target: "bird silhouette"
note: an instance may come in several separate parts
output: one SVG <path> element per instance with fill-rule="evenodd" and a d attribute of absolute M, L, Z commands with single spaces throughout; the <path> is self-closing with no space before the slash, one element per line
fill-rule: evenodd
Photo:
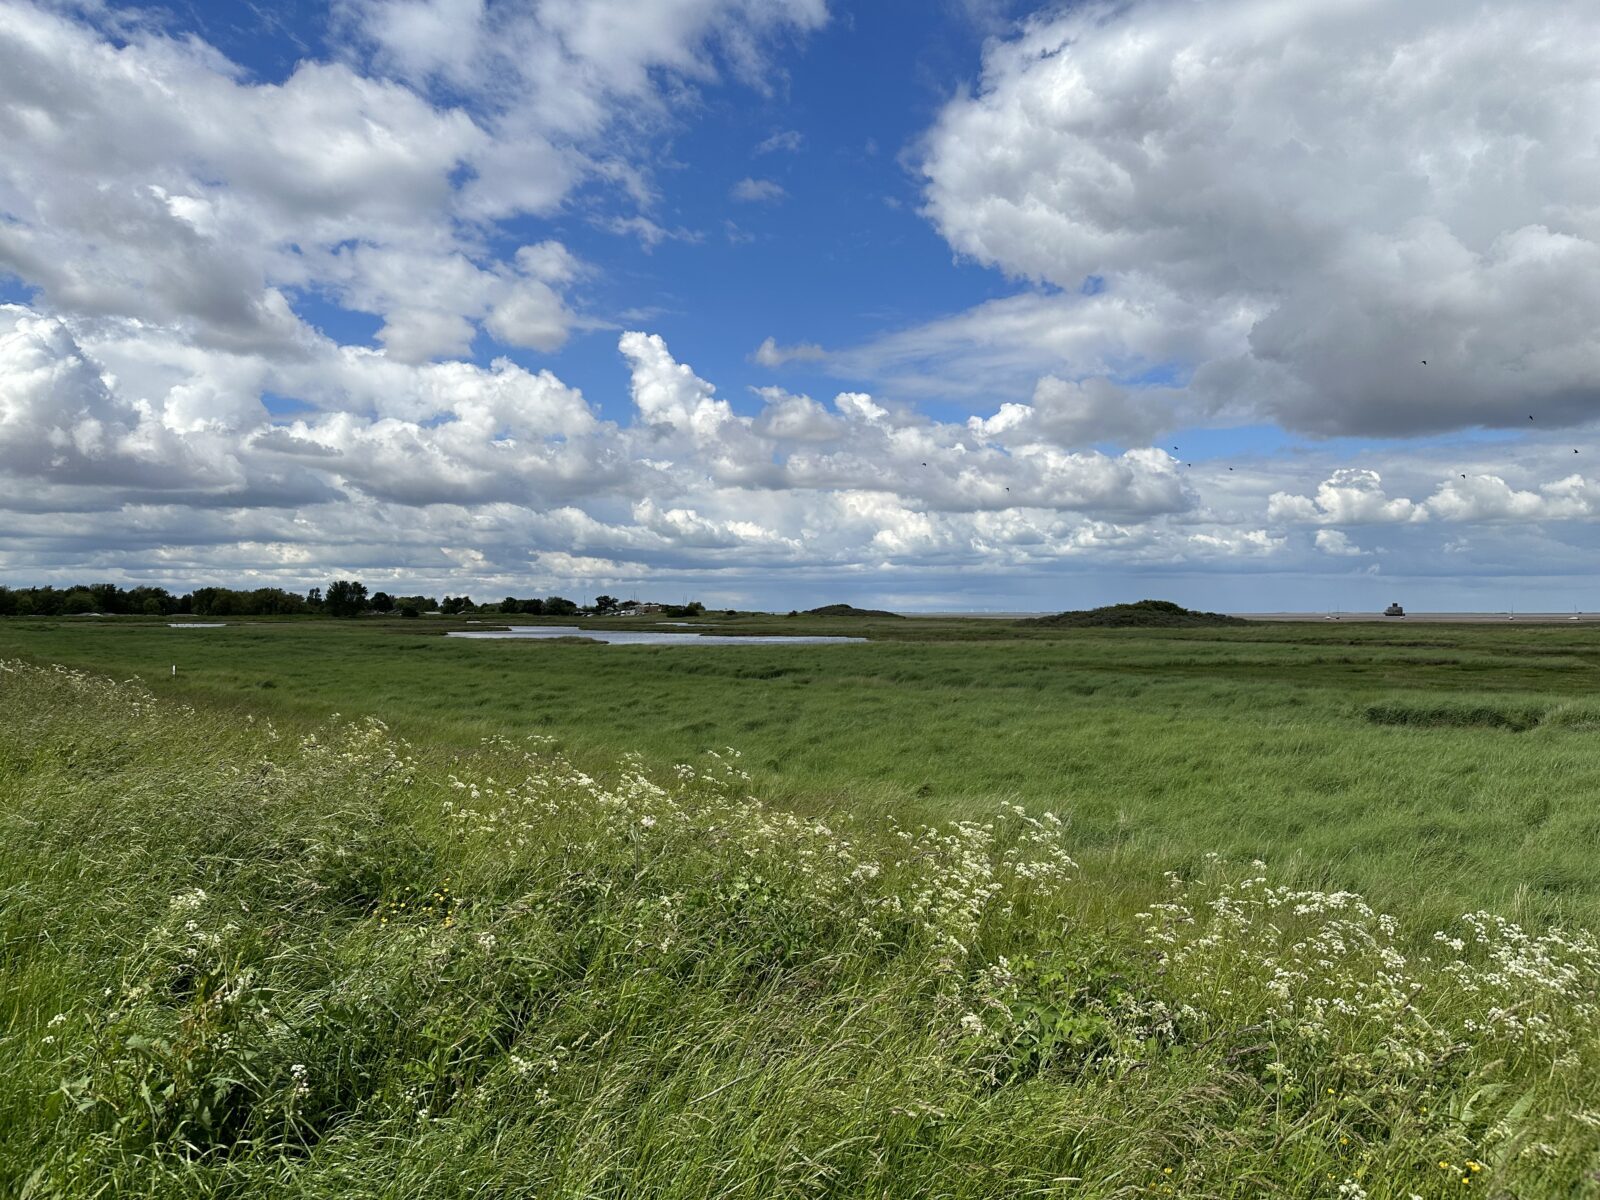
<path fill-rule="evenodd" d="M 1426 360 L 1421 360 L 1421 365 L 1428 365 Z"/>
<path fill-rule="evenodd" d="M 1532 421 L 1534 420 L 1534 416 L 1530 414 L 1528 417 L 1529 420 Z"/>
<path fill-rule="evenodd" d="M 1578 454 L 1579 450 L 1575 448 L 1573 451 L 1574 454 Z"/>
<path fill-rule="evenodd" d="M 1460 477 L 1465 480 L 1467 477 L 1463 472 Z"/>
<path fill-rule="evenodd" d="M 1229 472 L 1234 472 L 1234 467 L 1233 469 L 1231 466 L 1227 468 Z"/>

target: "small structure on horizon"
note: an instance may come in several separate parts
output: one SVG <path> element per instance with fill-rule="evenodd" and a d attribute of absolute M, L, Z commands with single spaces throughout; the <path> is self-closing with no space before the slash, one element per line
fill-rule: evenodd
<path fill-rule="evenodd" d="M 1406 614 L 1402 606 L 1397 602 L 1392 602 L 1384 611 L 1384 615 L 1388 617 L 1404 617 Z"/>

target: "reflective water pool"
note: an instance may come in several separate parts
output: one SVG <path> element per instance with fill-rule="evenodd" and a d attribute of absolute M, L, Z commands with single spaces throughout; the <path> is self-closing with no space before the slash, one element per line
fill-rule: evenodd
<path fill-rule="evenodd" d="M 675 645 L 827 644 L 838 644 L 866 642 L 866 638 L 823 636 L 737 636 L 664 632 L 652 630 L 616 630 L 553 626 L 513 627 L 503 630 L 447 633 L 448 637 L 475 639 L 547 639 L 565 637 L 583 637 L 612 644 Z"/>

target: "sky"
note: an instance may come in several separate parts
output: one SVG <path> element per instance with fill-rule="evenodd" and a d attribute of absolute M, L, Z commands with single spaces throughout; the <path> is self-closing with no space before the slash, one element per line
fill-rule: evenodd
<path fill-rule="evenodd" d="M 1582 0 L 1156 0 L 1043 4 L 982 0 L 0 0 L 0 582 L 310 587 L 347 576 L 395 593 L 632 597 L 778 610 L 842 601 L 906 611 L 1052 610 L 1156 596 L 1216 610 L 1600 610 L 1600 69 L 1600 7 Z"/>

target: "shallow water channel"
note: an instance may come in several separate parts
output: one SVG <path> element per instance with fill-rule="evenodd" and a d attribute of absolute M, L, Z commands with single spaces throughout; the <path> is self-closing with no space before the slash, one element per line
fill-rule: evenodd
<path fill-rule="evenodd" d="M 864 643 L 867 638 L 836 636 L 736 636 L 690 633 L 675 633 L 650 630 L 610 630 L 555 626 L 513 626 L 504 630 L 460 632 L 447 633 L 447 637 L 479 639 L 547 639 L 565 637 L 583 637 L 612 644 L 635 645 L 673 645 L 696 646 L 714 645 L 831 644 Z"/>

